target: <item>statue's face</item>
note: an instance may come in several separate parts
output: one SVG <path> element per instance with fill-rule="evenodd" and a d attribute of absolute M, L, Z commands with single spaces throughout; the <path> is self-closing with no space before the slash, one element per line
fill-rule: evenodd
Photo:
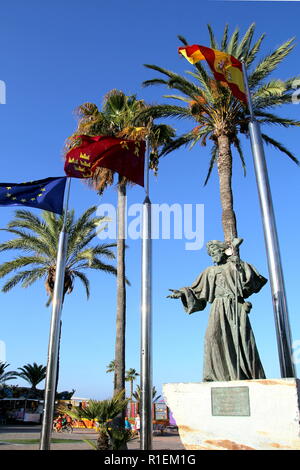
<path fill-rule="evenodd" d="M 214 263 L 220 264 L 223 260 L 225 255 L 224 256 L 224 251 L 219 247 L 216 245 L 212 245 L 210 248 L 210 256 L 211 256 Z"/>

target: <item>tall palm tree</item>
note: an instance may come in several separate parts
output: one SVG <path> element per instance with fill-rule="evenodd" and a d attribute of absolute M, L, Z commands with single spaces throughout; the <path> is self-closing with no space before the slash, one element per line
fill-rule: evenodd
<path fill-rule="evenodd" d="M 40 217 L 27 210 L 16 210 L 14 219 L 8 223 L 7 228 L 2 230 L 17 237 L 0 244 L 0 252 L 11 250 L 18 250 L 25 253 L 24 257 L 20 255 L 11 261 L 6 261 L 0 265 L 0 279 L 13 272 L 18 271 L 2 287 L 2 292 L 7 292 L 20 283 L 22 287 L 27 288 L 39 279 L 45 279 L 45 288 L 50 301 L 53 295 L 59 235 L 63 225 L 64 214 L 59 216 L 51 212 L 43 211 Z M 105 263 L 101 258 L 114 259 L 115 255 L 111 249 L 116 246 L 116 243 L 90 245 L 99 232 L 98 226 L 102 231 L 106 221 L 105 217 L 92 216 L 98 207 L 94 206 L 87 210 L 75 221 L 74 211 L 69 211 L 67 217 L 66 228 L 69 235 L 65 270 L 64 295 L 73 291 L 75 279 L 81 280 L 88 299 L 90 295 L 90 283 L 84 271 L 92 269 L 116 275 L 116 268 L 110 264 Z M 22 270 L 29 265 L 30 269 Z"/>
<path fill-rule="evenodd" d="M 107 365 L 106 372 L 107 373 L 114 373 L 114 383 L 113 381 L 114 387 L 114 391 L 116 387 L 115 384 L 115 361 L 113 360 Z"/>
<path fill-rule="evenodd" d="M 194 70 L 188 72 L 192 80 L 159 66 L 146 64 L 146 67 L 161 73 L 164 77 L 145 81 L 143 86 L 156 85 L 163 85 L 172 89 L 178 90 L 180 94 L 164 96 L 179 101 L 182 105 L 163 104 L 154 106 L 145 110 L 138 119 L 154 118 L 173 117 L 194 121 L 194 127 L 171 142 L 166 144 L 159 156 L 165 155 L 189 143 L 191 147 L 198 143 L 205 147 L 209 138 L 211 142 L 211 157 L 205 185 L 210 177 L 213 167 L 217 166 L 219 180 L 222 211 L 222 220 L 224 239 L 228 241 L 237 236 L 237 225 L 233 205 L 232 182 L 232 145 L 236 149 L 244 168 L 245 164 L 239 134 L 243 134 L 248 137 L 249 110 L 243 103 L 233 96 L 226 83 L 215 80 L 211 73 L 207 72 L 204 66 L 199 62 L 194 65 Z M 223 51 L 245 62 L 247 68 L 250 88 L 252 95 L 254 111 L 257 121 L 262 124 L 271 124 L 287 127 L 300 125 L 299 121 L 278 116 L 271 111 L 274 107 L 291 102 L 291 95 L 294 91 L 293 84 L 295 77 L 283 81 L 273 78 L 268 78 L 285 57 L 291 52 L 294 47 L 293 38 L 287 41 L 263 58 L 253 66 L 265 35 L 261 35 L 252 45 L 255 27 L 252 23 L 242 38 L 237 28 L 230 37 L 227 24 L 220 45 L 217 41 L 210 25 L 208 25 L 211 48 Z M 287 155 L 291 160 L 298 164 L 297 158 L 280 142 L 266 134 L 262 133 L 263 140 Z M 178 36 L 183 45 L 188 45 L 187 41 L 183 36 Z"/>
<path fill-rule="evenodd" d="M 138 119 L 138 115 L 147 108 L 143 100 L 138 100 L 135 95 L 128 96 L 120 90 L 111 90 L 105 97 L 101 111 L 94 103 L 86 103 L 78 107 L 79 120 L 77 129 L 67 142 L 67 150 L 78 144 L 78 135 L 106 135 L 137 140 L 145 140 L 146 136 L 151 140 L 151 161 L 155 163 L 158 156 L 158 150 L 161 145 L 166 144 L 174 137 L 174 131 L 171 127 L 162 124 L 154 125 L 151 119 Z M 118 189 L 118 229 L 117 252 L 117 302 L 116 325 L 114 393 L 125 390 L 125 341 L 126 319 L 126 297 L 125 274 L 125 214 L 126 186 L 133 184 L 124 177 L 119 176 L 117 185 Z M 114 172 L 105 168 L 98 168 L 94 174 L 92 185 L 101 195 L 107 187 L 114 183 Z"/>
<path fill-rule="evenodd" d="M 141 400 L 141 389 L 139 385 L 138 384 L 134 393 L 133 391 L 133 396 L 137 402 L 139 407 L 139 404 Z M 161 395 L 157 395 L 157 392 L 155 386 L 153 386 L 152 391 L 152 402 L 154 403 L 158 401 L 161 397 Z"/>
<path fill-rule="evenodd" d="M 36 391 L 36 386 L 45 379 L 46 375 L 46 366 L 40 365 L 34 362 L 33 364 L 27 364 L 22 367 L 18 368 L 21 372 L 18 372 L 17 375 L 22 378 L 26 381 L 31 384 L 32 391 Z"/>
<path fill-rule="evenodd" d="M 6 371 L 7 367 L 9 367 L 10 364 L 9 363 L 0 361 L 0 385 L 5 385 L 6 381 L 16 379 L 18 374 L 16 371 Z"/>
<path fill-rule="evenodd" d="M 130 400 L 132 400 L 133 394 L 133 383 L 139 375 L 135 369 L 131 368 L 126 372 L 125 382 L 126 381 L 130 382 Z"/>
<path fill-rule="evenodd" d="M 7 292 L 20 283 L 25 289 L 40 279 L 45 279 L 45 288 L 48 295 L 48 306 L 53 296 L 55 280 L 56 265 L 59 235 L 63 225 L 64 214 L 59 216 L 51 212 L 43 211 L 41 218 L 26 210 L 17 210 L 13 219 L 4 231 L 17 237 L 0 244 L 0 252 L 11 250 L 17 250 L 26 254 L 15 257 L 12 261 L 6 261 L 0 265 L 0 279 L 13 272 L 18 272 L 6 281 L 2 288 L 2 292 Z M 93 216 L 98 207 L 94 206 L 86 210 L 76 221 L 73 210 L 67 213 L 66 228 L 69 235 L 67 252 L 63 295 L 73 292 L 75 279 L 80 280 L 85 288 L 87 299 L 90 295 L 90 285 L 89 280 L 85 273 L 86 270 L 97 270 L 107 273 L 116 275 L 116 269 L 113 265 L 106 263 L 104 259 L 111 260 L 115 258 L 112 248 L 116 246 L 115 242 L 110 244 L 98 243 L 92 246 L 92 242 L 100 231 L 104 229 L 106 221 L 105 217 Z"/>
<path fill-rule="evenodd" d="M 113 360 L 107 365 L 106 372 L 106 373 L 110 373 L 115 371 L 115 361 Z"/>

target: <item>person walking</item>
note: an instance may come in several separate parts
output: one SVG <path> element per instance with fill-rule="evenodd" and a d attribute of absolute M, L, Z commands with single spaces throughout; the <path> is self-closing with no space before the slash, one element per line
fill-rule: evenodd
<path fill-rule="evenodd" d="M 130 431 L 132 430 L 132 426 L 127 416 L 125 418 L 125 430 L 130 430 Z"/>
<path fill-rule="evenodd" d="M 135 418 L 135 430 L 137 433 L 139 437 L 140 435 L 140 417 L 139 413 L 138 413 Z"/>

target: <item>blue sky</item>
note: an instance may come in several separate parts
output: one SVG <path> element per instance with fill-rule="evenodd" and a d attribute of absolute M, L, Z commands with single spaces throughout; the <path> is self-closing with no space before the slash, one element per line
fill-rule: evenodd
<path fill-rule="evenodd" d="M 265 31 L 266 35 L 261 51 L 266 54 L 290 37 L 297 37 L 295 49 L 277 70 L 273 77 L 282 79 L 299 75 L 299 19 L 300 7 L 298 2 L 251 2 L 191 1 L 183 3 L 169 0 L 100 2 L 95 0 L 41 2 L 31 0 L 7 3 L 1 8 L 0 29 L 0 79 L 4 81 L 7 89 L 6 104 L 0 105 L 1 181 L 19 182 L 64 175 L 62 153 L 65 139 L 72 133 L 76 125 L 74 110 L 78 105 L 87 101 L 101 104 L 104 94 L 114 87 L 154 103 L 161 103 L 166 90 L 158 87 L 142 88 L 142 81 L 158 75 L 143 67 L 143 63 L 156 64 L 180 73 L 190 69 L 189 64 L 178 56 L 178 34 L 185 36 L 191 44 L 208 45 L 207 23 L 211 24 L 219 39 L 227 22 L 233 30 L 237 25 L 243 34 L 252 21 L 256 23 L 256 38 Z M 166 298 L 169 289 L 189 285 L 204 268 L 212 263 L 204 248 L 194 252 L 185 250 L 186 240 L 154 240 L 153 248 L 153 383 L 159 391 L 165 382 L 196 382 L 202 379 L 203 343 L 209 309 L 187 316 L 178 302 Z M 116 297 L 116 282 L 114 277 L 94 273 L 90 276 L 92 296 L 88 302 L 80 284 L 64 302 L 59 391 L 76 389 L 76 396 L 106 399 L 112 392 L 112 375 L 106 374 L 106 366 L 114 357 Z M 211 239 L 222 239 L 221 216 L 217 175 L 215 170 L 208 185 L 203 187 L 209 160 L 209 147 L 196 146 L 193 150 L 182 149 L 162 160 L 158 178 L 150 177 L 151 197 L 153 203 L 205 204 L 205 242 Z M 299 168 L 276 150 L 267 147 L 266 153 L 282 257 L 293 340 L 300 339 L 299 294 Z M 13 369 L 34 362 L 46 364 L 51 310 L 45 307 L 46 296 L 42 282 L 27 289 L 17 288 L 6 294 L 0 293 L 1 311 L 0 339 L 6 343 L 6 359 Z M 252 264 L 267 278 L 268 272 L 261 219 L 249 140 L 242 140 L 247 163 L 247 177 L 244 178 L 239 160 L 235 154 L 233 186 L 239 233 L 245 239 L 241 249 L 241 257 Z M 250 318 L 267 376 L 272 379 L 280 376 L 270 284 L 251 298 L 253 308 Z M 132 285 L 128 289 L 126 349 L 126 368 L 140 369 L 140 240 L 128 240 L 127 273 Z M 105 203 L 116 204 L 116 189 L 109 189 L 102 198 L 77 179 L 72 184 L 70 205 L 79 214 L 90 206 Z M 283 142 L 299 157 L 299 130 L 274 128 L 268 132 Z M 143 202 L 143 188 L 133 187 L 128 194 L 128 204 Z M 282 115 L 299 119 L 300 106 L 290 104 L 281 110 Z M 14 208 L 1 208 L 1 225 L 3 229 L 14 214 Z M 179 132 L 188 128 L 188 122 L 169 121 Z M 0 263 L 9 258 L 8 254 L 1 254 Z M 1 232 L 0 241 L 7 240 L 7 235 Z M 26 384 L 21 380 L 13 383 Z"/>

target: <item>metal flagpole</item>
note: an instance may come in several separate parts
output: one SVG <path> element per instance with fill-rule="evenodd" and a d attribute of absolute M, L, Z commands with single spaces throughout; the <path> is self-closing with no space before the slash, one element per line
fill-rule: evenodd
<path fill-rule="evenodd" d="M 50 450 L 51 434 L 52 430 L 54 409 L 57 374 L 57 369 L 60 329 L 60 323 L 62 307 L 65 269 L 65 264 L 67 251 L 68 235 L 66 231 L 66 223 L 67 217 L 71 178 L 68 178 L 67 185 L 67 193 L 64 211 L 64 217 L 63 226 L 59 237 L 55 281 L 52 305 L 52 312 L 49 337 L 47 370 L 46 375 L 45 390 L 44 409 L 40 441 L 40 450 Z"/>
<path fill-rule="evenodd" d="M 250 116 L 249 128 L 253 155 L 256 178 L 262 216 L 269 271 L 271 286 L 273 306 L 275 321 L 281 373 L 282 378 L 296 377 L 294 364 L 292 358 L 292 341 L 288 315 L 288 311 L 280 253 L 278 237 L 270 187 L 267 169 L 259 123 L 255 120 L 248 81 L 245 63 L 243 61 L 243 74 Z"/>
<path fill-rule="evenodd" d="M 149 196 L 149 168 L 150 148 L 149 137 L 147 141 L 146 166 L 146 178 L 145 187 L 146 195 L 143 205 L 142 253 L 142 285 L 141 308 L 141 378 L 140 382 L 141 392 L 141 397 L 140 401 L 141 407 L 140 450 L 152 450 L 152 251 L 151 228 L 151 202 Z"/>

